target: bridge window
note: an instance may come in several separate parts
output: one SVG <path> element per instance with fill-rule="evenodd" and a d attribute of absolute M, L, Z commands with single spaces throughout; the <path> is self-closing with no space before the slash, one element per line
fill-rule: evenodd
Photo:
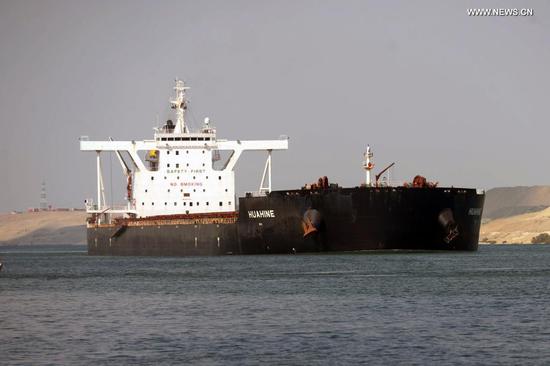
<path fill-rule="evenodd" d="M 160 139 L 162 140 L 160 141 L 166 141 L 166 138 L 164 137 Z"/>

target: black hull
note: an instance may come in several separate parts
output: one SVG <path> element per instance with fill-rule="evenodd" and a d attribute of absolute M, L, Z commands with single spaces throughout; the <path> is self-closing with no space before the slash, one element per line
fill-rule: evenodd
<path fill-rule="evenodd" d="M 155 256 L 205 256 L 243 253 L 238 246 L 236 224 L 218 224 L 212 223 L 204 224 L 199 223 L 195 224 L 188 224 L 140 225 L 123 228 L 123 233 L 115 235 L 120 228 L 119 226 L 90 228 L 87 229 L 88 254 L 93 255 Z"/>
<path fill-rule="evenodd" d="M 207 223 L 172 224 L 167 219 L 160 225 L 138 223 L 125 227 L 110 226 L 106 227 L 91 225 L 88 229 L 88 253 L 94 255 L 140 255 L 173 256 L 241 254 L 277 254 L 334 251 L 385 250 L 452 250 L 477 251 L 484 196 L 473 189 L 384 187 L 380 188 L 359 188 L 320 190 L 275 191 L 264 197 L 244 197 L 239 200 L 239 214 L 236 223 L 217 223 L 214 218 Z"/>

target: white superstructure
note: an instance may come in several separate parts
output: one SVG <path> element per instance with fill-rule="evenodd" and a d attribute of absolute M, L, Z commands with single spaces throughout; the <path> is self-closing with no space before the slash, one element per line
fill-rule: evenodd
<path fill-rule="evenodd" d="M 205 118 L 203 127 L 195 132 L 191 132 L 185 122 L 185 112 L 187 108 L 185 93 L 189 88 L 181 81 L 176 79 L 175 91 L 177 95 L 169 102 L 176 115 L 176 125 L 169 120 L 163 127 L 155 129 L 154 140 L 116 141 L 89 141 L 85 138 L 80 138 L 80 151 L 95 151 L 97 155 L 97 200 L 95 204 L 87 199 L 87 212 L 94 214 L 131 214 L 137 217 L 225 212 L 234 212 L 236 207 L 235 180 L 234 168 L 242 152 L 249 150 L 266 151 L 268 155 L 260 185 L 259 194 L 271 191 L 271 151 L 288 149 L 288 137 L 275 140 L 233 141 L 217 139 L 215 129 L 210 124 L 209 118 Z M 120 207 L 113 207 L 106 205 L 101 165 L 101 152 L 116 152 L 127 180 L 127 204 Z M 214 161 L 219 160 L 221 151 L 229 151 L 229 157 L 221 167 L 214 169 Z"/>

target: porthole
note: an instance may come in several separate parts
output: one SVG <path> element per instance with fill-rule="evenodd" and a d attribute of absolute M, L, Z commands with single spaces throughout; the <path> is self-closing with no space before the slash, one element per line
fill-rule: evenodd
<path fill-rule="evenodd" d="M 151 206 L 154 206 L 154 202 L 150 203 L 153 205 Z"/>
<path fill-rule="evenodd" d="M 179 178 L 181 177 L 177 176 L 177 180 L 181 179 Z"/>
<path fill-rule="evenodd" d="M 165 202 L 165 207 L 167 204 L 167 202 Z"/>
<path fill-rule="evenodd" d="M 189 150 L 186 150 L 187 155 L 189 152 Z"/>
<path fill-rule="evenodd" d="M 170 190 L 170 189 L 167 190 L 169 194 Z"/>
<path fill-rule="evenodd" d="M 174 206 L 177 206 L 177 202 L 174 202 Z"/>
<path fill-rule="evenodd" d="M 142 202 L 142 206 L 144 206 L 144 202 Z"/>
<path fill-rule="evenodd" d="M 193 202 L 189 202 L 189 206 L 193 206 Z"/>
<path fill-rule="evenodd" d="M 176 163 L 176 168 L 179 168 L 179 163 Z"/>
<path fill-rule="evenodd" d="M 151 180 L 154 180 L 154 178 L 155 177 L 151 176 Z"/>
<path fill-rule="evenodd" d="M 169 162 L 167 165 L 168 169 L 170 166 Z"/>
<path fill-rule="evenodd" d="M 209 206 L 209 202 L 206 202 L 206 205 Z"/>
<path fill-rule="evenodd" d="M 165 175 L 164 179 L 166 180 L 167 178 Z"/>
<path fill-rule="evenodd" d="M 222 202 L 219 202 L 219 203 L 220 208 L 223 204 Z"/>
<path fill-rule="evenodd" d="M 219 180 L 221 180 L 221 176 L 219 176 Z"/>
<path fill-rule="evenodd" d="M 147 191 L 149 190 L 145 189 L 145 193 L 149 192 Z"/>
<path fill-rule="evenodd" d="M 175 152 L 177 156 L 178 154 L 179 156 L 179 150 L 178 150 Z"/>

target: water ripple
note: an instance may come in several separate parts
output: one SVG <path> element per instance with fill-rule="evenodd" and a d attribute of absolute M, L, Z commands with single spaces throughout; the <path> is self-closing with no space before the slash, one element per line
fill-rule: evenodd
<path fill-rule="evenodd" d="M 393 253 L 281 256 L 241 256 L 202 258 L 91 257 L 73 249 L 3 251 L 2 258 L 7 267 L 0 274 L 0 342 L 3 365 L 20 364 L 46 365 L 55 364 L 147 365 L 152 364 L 244 365 L 271 364 L 279 365 L 356 364 L 390 365 L 461 364 L 519 364 L 544 365 L 550 358 L 550 350 L 547 346 L 550 333 L 550 246 L 483 246 L 478 253 Z"/>

